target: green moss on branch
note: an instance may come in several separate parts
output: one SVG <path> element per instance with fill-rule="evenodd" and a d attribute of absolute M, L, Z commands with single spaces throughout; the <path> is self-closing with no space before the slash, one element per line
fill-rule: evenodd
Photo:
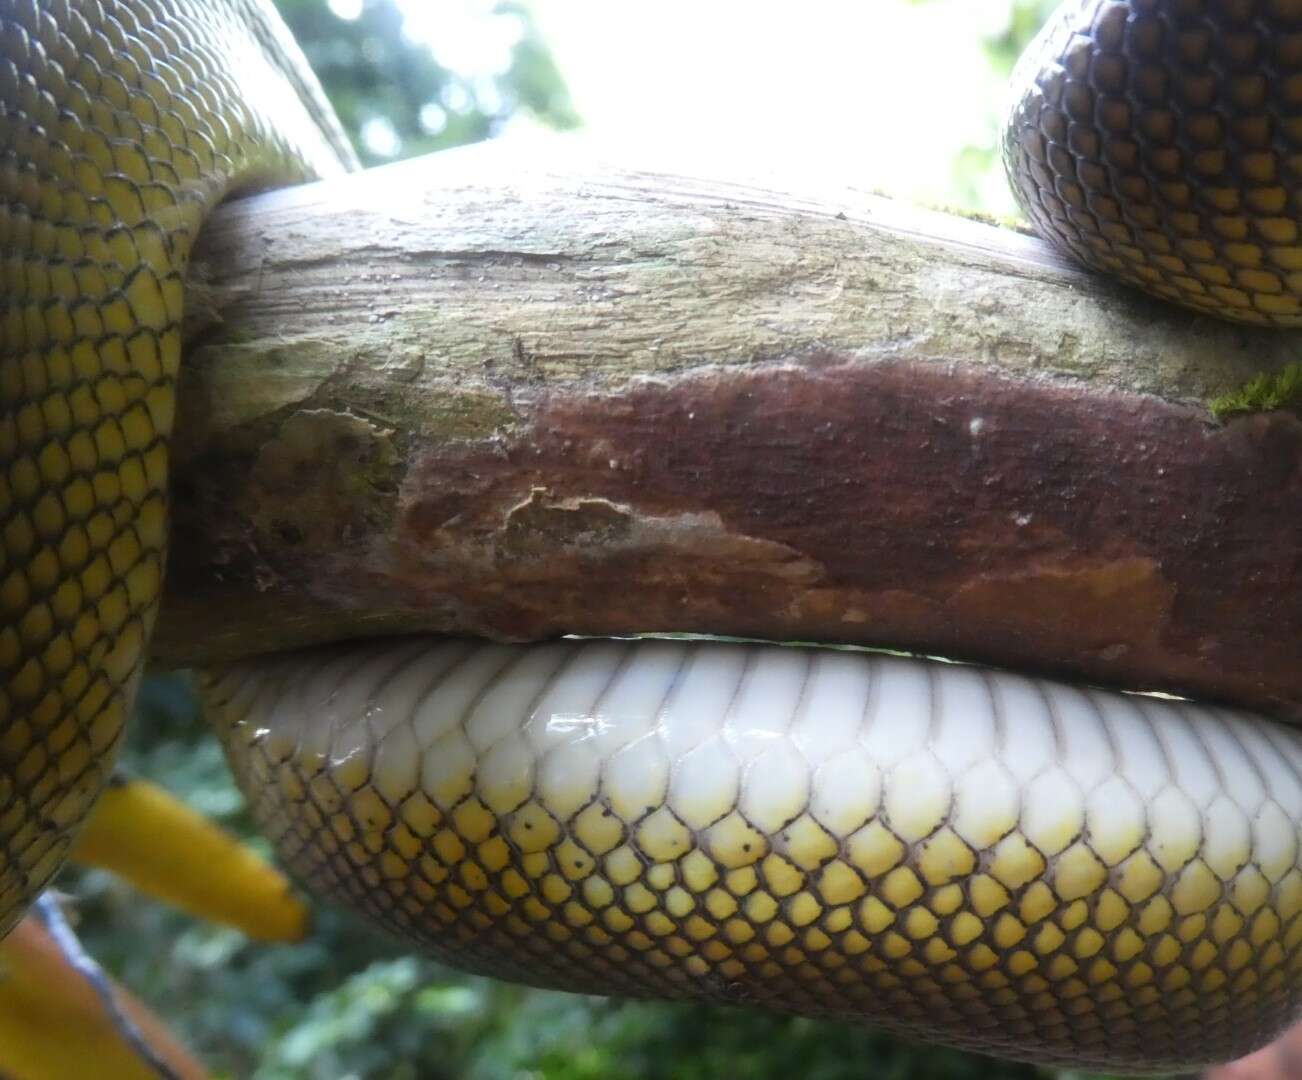
<path fill-rule="evenodd" d="M 1275 372 L 1262 373 L 1234 391 L 1219 397 L 1209 403 L 1209 409 L 1218 420 L 1240 413 L 1269 411 L 1281 409 L 1292 409 L 1302 411 L 1302 362 L 1294 361 Z"/>

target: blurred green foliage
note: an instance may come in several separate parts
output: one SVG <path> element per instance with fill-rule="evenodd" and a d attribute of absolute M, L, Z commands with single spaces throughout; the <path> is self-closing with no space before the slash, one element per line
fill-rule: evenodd
<path fill-rule="evenodd" d="M 58 884 L 75 897 L 82 935 L 93 954 L 168 1020 L 220 1076 L 269 1080 L 445 1080 L 711 1080 L 717 1076 L 745 1080 L 1031 1080 L 1055 1073 L 904 1041 L 864 1028 L 730 1008 L 596 999 L 521 988 L 459 973 L 409 951 L 341 911 L 322 907 L 309 941 L 290 947 L 252 943 L 237 932 L 203 925 L 144 898 L 106 873 L 71 868 Z M 365 161 L 374 162 L 488 138 L 522 113 L 558 129 L 578 124 L 562 81 L 522 6 L 500 3 L 490 16 L 517 19 L 509 63 L 488 79 L 467 80 L 437 63 L 427 48 L 404 35 L 402 17 L 387 0 L 367 0 L 356 19 L 341 18 L 322 0 L 277 0 Z M 152 778 L 263 850 L 214 739 L 204 730 L 185 679 L 174 675 L 147 679 L 123 764 L 126 772 Z M 993 64 L 1008 69 L 1052 0 L 1012 0 L 1006 28 L 985 44 Z"/>
<path fill-rule="evenodd" d="M 564 83 L 529 16 L 527 8 L 517 3 L 499 3 L 482 17 L 497 22 L 497 35 L 511 44 L 500 70 L 462 73 L 441 65 L 428 48 L 406 32 L 403 15 L 389 0 L 365 0 L 355 18 L 340 18 L 324 0 L 276 0 L 279 10 L 323 84 L 329 98 L 365 165 L 480 141 L 497 134 L 508 120 L 525 117 L 561 131 L 579 124 Z"/>
<path fill-rule="evenodd" d="M 982 44 L 995 70 L 1003 74 L 1010 74 L 1018 58 L 1037 31 L 1047 20 L 1050 14 L 1059 4 L 1061 0 L 1011 0 L 1007 5 L 1007 18 L 1002 27 Z M 915 3 L 927 3 L 931 0 L 914 0 Z"/>
<path fill-rule="evenodd" d="M 1060 0 L 1000 0 L 1005 17 L 1001 19 L 991 18 L 992 31 L 989 36 L 974 44 L 983 50 L 994 72 L 1006 78 L 1011 74 L 1018 58 L 1052 11 L 1059 5 Z M 958 206 L 966 210 L 986 211 L 981 194 L 986 179 L 994 171 L 1002 172 L 999 147 L 987 143 L 974 143 L 961 148 L 952 165 L 954 191 Z M 909 0 L 912 5 L 920 7 L 934 4 L 937 0 Z"/>

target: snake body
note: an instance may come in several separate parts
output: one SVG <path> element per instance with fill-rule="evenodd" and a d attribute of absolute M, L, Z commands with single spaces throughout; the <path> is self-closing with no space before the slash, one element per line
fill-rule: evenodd
<path fill-rule="evenodd" d="M 236 190 L 339 171 L 343 141 L 302 58 L 274 15 L 252 0 L 78 2 L 73 0 L 0 0 L 0 249 L 4 257 L 0 356 L 0 518 L 0 933 L 8 929 L 62 861 L 74 830 L 109 775 L 157 607 L 165 555 L 167 455 L 180 353 L 182 278 L 191 244 L 211 206 Z"/>
<path fill-rule="evenodd" d="M 203 677 L 204 695 L 242 786 L 285 860 L 312 885 L 470 969 L 560 988 L 753 1002 L 813 1014 L 858 1017 L 1009 1056 L 1149 1071 L 1230 1058 L 1268 1039 L 1295 1015 L 1302 992 L 1302 740 L 1294 730 L 1234 712 L 1099 692 L 964 667 L 819 650 L 657 642 L 572 642 L 526 647 L 416 640 L 358 645 L 237 664 Z M 165 544 L 165 486 L 185 261 L 207 210 L 232 192 L 346 169 L 352 159 L 301 56 L 261 0 L 0 0 L 0 511 L 0 932 L 9 927 L 54 871 L 111 765 L 157 606 Z M 1302 0 L 1069 0 L 1027 59 L 1005 149 L 1018 197 L 1045 234 L 1081 258 L 1166 297 L 1227 318 L 1288 324 L 1302 320 L 1294 115 L 1302 98 Z"/>
<path fill-rule="evenodd" d="M 659 641 L 568 642 L 528 647 L 422 640 L 330 649 L 241 664 L 208 676 L 204 695 L 256 815 L 291 868 L 316 890 L 349 904 L 461 967 L 536 984 L 590 992 L 710 998 L 876 1022 L 1006 1056 L 1107 1066 L 1166 1068 L 1242 1054 L 1278 1030 L 1293 1012 L 1302 965 L 1302 732 L 1228 711 L 1089 690 L 966 667 L 826 650 Z"/>
<path fill-rule="evenodd" d="M 1016 100 L 1004 136 L 1004 155 L 1015 196 L 1041 235 L 1079 260 L 1164 299 L 1232 321 L 1289 327 L 1302 324 L 1302 0 L 1069 0 L 1058 9 L 1022 57 L 1012 79 Z"/>

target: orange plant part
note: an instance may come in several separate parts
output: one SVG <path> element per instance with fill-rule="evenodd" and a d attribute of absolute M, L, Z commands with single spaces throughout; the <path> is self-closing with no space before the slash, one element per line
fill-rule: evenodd
<path fill-rule="evenodd" d="M 156 1074 L 121 1037 L 91 985 L 64 958 L 50 936 L 31 915 L 23 920 L 0 944 L 0 1055 L 7 1080 L 64 1080 L 69 1077 L 94 1075 L 99 1080 L 154 1080 Z M 115 986 L 118 1003 L 124 1013 L 133 1021 L 158 1057 L 170 1067 L 178 1080 L 203 1080 L 210 1074 L 153 1013 L 129 993 Z"/>

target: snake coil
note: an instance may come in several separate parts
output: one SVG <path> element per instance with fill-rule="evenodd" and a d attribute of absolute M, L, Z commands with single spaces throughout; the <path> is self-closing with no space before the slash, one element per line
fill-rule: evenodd
<path fill-rule="evenodd" d="M 1292 729 L 1233 711 L 1105 693 L 964 667 L 826 651 L 699 643 L 568 642 L 530 647 L 419 640 L 346 646 L 231 665 L 203 676 L 204 695 L 242 786 L 285 860 L 310 884 L 470 969 L 567 989 L 749 1001 L 810 1014 L 854 1017 L 1017 1058 L 1160 1071 L 1239 1055 L 1269 1038 L 1295 1015 L 1302 993 L 1302 738 Z M 0 933 L 9 928 L 52 875 L 110 770 L 157 608 L 165 546 L 166 479 L 186 257 L 208 209 L 233 192 L 338 172 L 353 159 L 300 53 L 262 0 L 0 0 Z M 1041 233 L 1085 262 L 1198 311 L 1247 322 L 1302 325 L 1302 0 L 1069 0 L 1024 60 L 1004 150 L 1017 194 Z"/>

